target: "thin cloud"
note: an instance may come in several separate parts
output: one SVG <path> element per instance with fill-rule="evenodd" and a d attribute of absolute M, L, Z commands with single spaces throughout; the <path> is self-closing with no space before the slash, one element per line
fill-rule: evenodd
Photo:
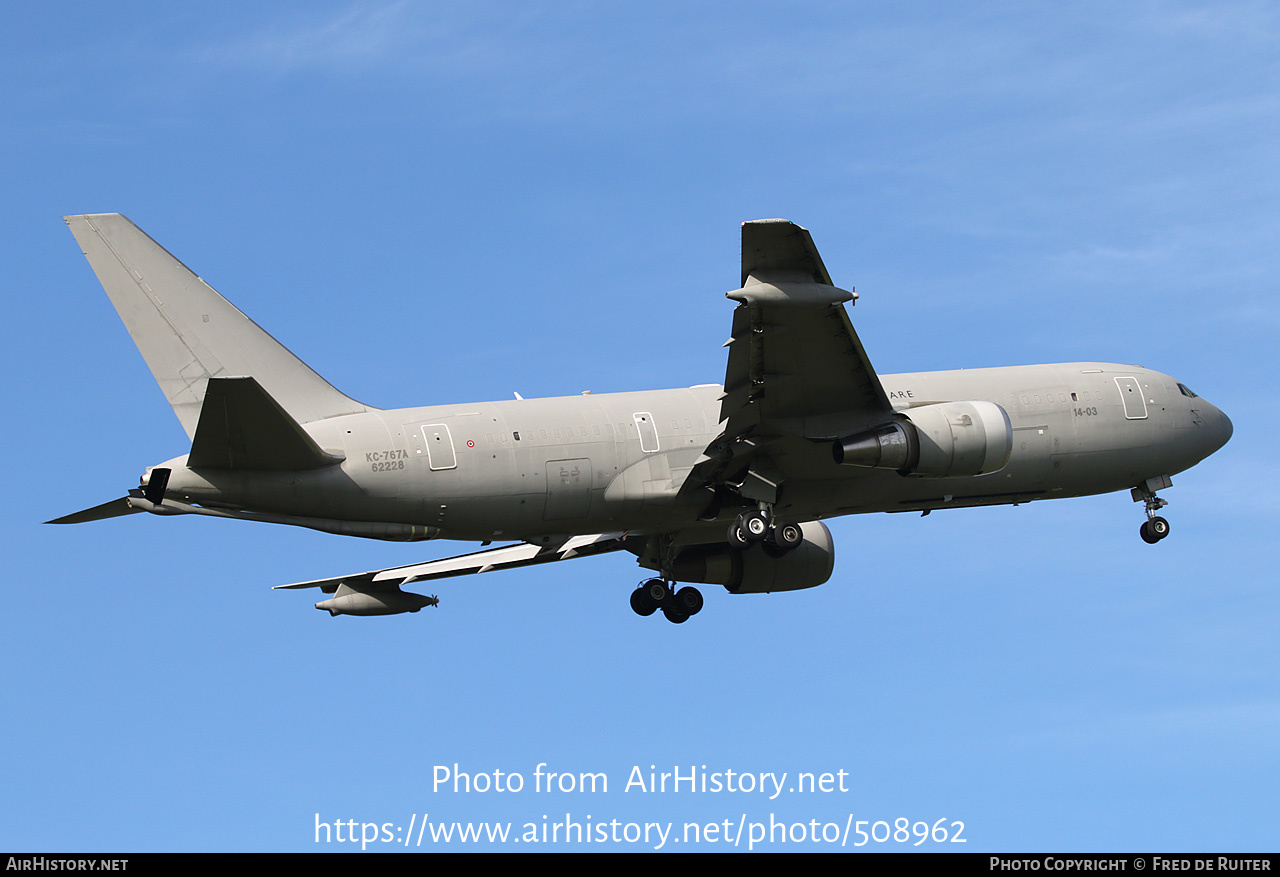
<path fill-rule="evenodd" d="M 399 2 L 375 8 L 354 7 L 324 19 L 311 18 L 276 23 L 220 44 L 207 47 L 200 53 L 204 59 L 229 67 L 247 67 L 285 71 L 322 67 L 366 67 L 384 64 L 407 44 L 416 28 L 406 15 L 406 3 Z"/>

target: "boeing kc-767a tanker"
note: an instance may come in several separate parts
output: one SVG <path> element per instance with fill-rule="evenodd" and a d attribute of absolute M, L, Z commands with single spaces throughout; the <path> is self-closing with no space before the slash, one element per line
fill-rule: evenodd
<path fill-rule="evenodd" d="M 513 543 L 420 564 L 282 586 L 320 589 L 331 597 L 316 605 L 332 614 L 377 615 L 415 611 L 438 600 L 401 590 L 408 583 L 626 550 L 655 575 L 630 593 L 633 611 L 682 623 L 703 608 L 703 594 L 692 584 L 718 584 L 737 595 L 820 586 L 833 574 L 835 549 L 824 519 L 840 515 L 1000 505 L 1128 490 L 1146 506 L 1141 538 L 1154 544 L 1169 534 L 1158 490 L 1227 443 L 1233 426 L 1222 412 L 1172 377 L 1137 366 L 1090 362 L 887 375 L 876 374 L 847 314 L 855 293 L 834 286 L 807 230 L 785 220 L 758 220 L 742 225 L 741 286 L 726 294 L 735 303 L 724 383 L 676 389 L 381 410 L 356 401 L 335 389 L 121 214 L 68 216 L 66 221 L 192 442 L 189 452 L 148 469 L 127 496 L 52 522 L 75 523 L 133 513 L 192 514 L 302 526 L 337 534 L 401 541 L 444 539 Z"/>

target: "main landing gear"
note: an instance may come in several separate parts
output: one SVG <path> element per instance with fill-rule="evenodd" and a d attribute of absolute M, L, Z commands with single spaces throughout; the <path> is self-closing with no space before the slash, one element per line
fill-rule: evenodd
<path fill-rule="evenodd" d="M 775 521 L 771 504 L 761 503 L 759 508 L 739 515 L 728 530 L 728 542 L 733 548 L 743 551 L 758 543 L 766 554 L 775 558 L 780 557 L 804 543 L 804 532 L 799 524 Z M 688 585 L 675 590 L 675 584 L 664 578 L 652 578 L 642 583 L 630 596 L 630 606 L 640 616 L 649 616 L 660 610 L 669 622 L 680 624 L 703 608 L 703 596 L 697 588 Z M 664 563 L 654 563 L 654 568 L 668 569 L 674 557 L 666 557 Z M 663 551 L 671 555 L 674 550 L 669 540 Z"/>
<path fill-rule="evenodd" d="M 642 583 L 632 594 L 630 599 L 631 607 L 640 616 L 650 616 L 660 609 L 669 622 L 682 623 L 702 609 L 704 598 L 699 590 L 691 586 L 687 586 L 675 591 L 671 583 L 659 578 L 653 578 Z"/>
<path fill-rule="evenodd" d="M 774 520 L 770 508 L 762 507 L 760 509 L 740 514 L 729 527 L 727 539 L 730 545 L 742 550 L 749 548 L 752 544 L 760 543 L 766 552 L 773 556 L 780 556 L 800 545 L 803 540 L 803 533 L 799 525 L 792 523 L 781 523 Z"/>
<path fill-rule="evenodd" d="M 1170 523 L 1163 517 L 1159 516 L 1155 513 L 1168 504 L 1167 501 L 1157 496 L 1155 492 L 1145 485 L 1134 489 L 1132 493 L 1135 501 L 1144 501 L 1147 520 L 1140 526 L 1140 536 L 1147 544 L 1154 544 L 1167 537 L 1170 531 Z"/>

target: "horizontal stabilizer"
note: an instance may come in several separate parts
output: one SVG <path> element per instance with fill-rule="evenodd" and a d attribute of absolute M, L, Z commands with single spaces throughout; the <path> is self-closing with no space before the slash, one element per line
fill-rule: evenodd
<path fill-rule="evenodd" d="M 137 513 L 140 509 L 132 508 L 125 497 L 121 497 L 88 509 L 45 522 L 51 524 L 71 524 L 89 522 Z"/>
<path fill-rule="evenodd" d="M 273 399 L 253 377 L 217 377 L 209 379 L 187 465 L 192 468 L 291 471 L 320 468 L 341 462 L 345 458 L 324 452 L 298 423 Z"/>

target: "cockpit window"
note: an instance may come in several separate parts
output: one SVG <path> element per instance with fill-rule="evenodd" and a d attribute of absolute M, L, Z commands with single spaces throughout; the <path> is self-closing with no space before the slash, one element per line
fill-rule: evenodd
<path fill-rule="evenodd" d="M 1187 387 L 1186 385 L 1179 382 L 1177 385 L 1182 394 L 1190 398 L 1198 398 L 1196 394 Z"/>

